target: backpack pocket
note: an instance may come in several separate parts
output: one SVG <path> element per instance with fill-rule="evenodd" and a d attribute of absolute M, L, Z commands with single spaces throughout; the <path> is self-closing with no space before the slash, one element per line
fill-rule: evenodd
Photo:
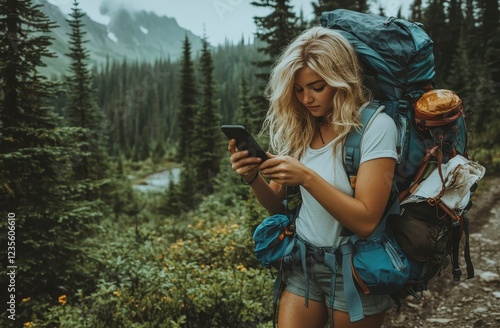
<path fill-rule="evenodd" d="M 255 245 L 254 252 L 261 265 L 267 268 L 272 266 L 278 268 L 285 254 L 285 252 L 293 241 L 294 235 L 294 227 L 287 216 L 283 214 L 276 214 L 265 219 L 257 228 L 254 232 L 253 237 Z"/>
<path fill-rule="evenodd" d="M 365 294 L 391 294 L 402 289 L 409 277 L 410 271 L 410 266 L 406 256 L 401 248 L 387 231 L 384 231 L 380 237 L 373 239 L 359 240 L 355 242 L 353 246 L 352 265 L 352 273 L 357 283 Z"/>
<path fill-rule="evenodd" d="M 388 222 L 388 226 L 392 230 L 394 237 L 403 250 L 412 258 L 418 261 L 429 261 L 435 263 L 441 263 L 450 252 L 451 246 L 450 242 L 451 230 L 451 220 L 447 214 L 438 207 L 429 205 L 426 201 L 419 203 L 412 203 L 401 206 L 403 213 L 399 216 L 392 216 Z"/>

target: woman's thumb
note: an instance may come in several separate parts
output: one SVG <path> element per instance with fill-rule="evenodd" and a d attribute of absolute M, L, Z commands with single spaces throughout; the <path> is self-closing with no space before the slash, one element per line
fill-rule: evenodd
<path fill-rule="evenodd" d="M 274 158 L 277 156 L 270 153 L 271 152 L 266 152 L 266 155 L 270 158 Z"/>

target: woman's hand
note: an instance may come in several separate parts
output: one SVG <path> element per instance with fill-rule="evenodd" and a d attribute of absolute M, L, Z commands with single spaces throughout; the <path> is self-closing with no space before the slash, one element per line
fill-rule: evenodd
<path fill-rule="evenodd" d="M 252 179 L 258 172 L 258 168 L 261 163 L 261 158 L 257 157 L 248 157 L 249 152 L 245 150 L 240 152 L 236 147 L 236 141 L 233 139 L 231 139 L 228 144 L 228 150 L 231 155 L 230 160 L 231 166 L 234 171 L 246 180 Z"/>
<path fill-rule="evenodd" d="M 310 171 L 298 160 L 289 156 L 276 156 L 267 152 L 269 159 L 260 165 L 259 168 L 264 177 L 272 180 L 278 184 L 291 186 L 298 185 L 302 185 L 304 181 L 308 178 Z"/>

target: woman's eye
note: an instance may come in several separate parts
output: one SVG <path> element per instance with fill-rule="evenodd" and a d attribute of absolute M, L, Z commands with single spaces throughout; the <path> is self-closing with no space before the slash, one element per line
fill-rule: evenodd
<path fill-rule="evenodd" d="M 313 88 L 313 90 L 318 92 L 322 91 L 325 87 L 326 86 L 322 86 L 318 88 Z"/>

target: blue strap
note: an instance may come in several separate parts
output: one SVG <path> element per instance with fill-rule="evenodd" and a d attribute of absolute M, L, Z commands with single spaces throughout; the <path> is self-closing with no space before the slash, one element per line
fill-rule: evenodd
<path fill-rule="evenodd" d="M 372 118 L 378 110 L 381 105 L 379 101 L 371 101 L 362 109 L 360 117 L 361 124 L 360 130 L 353 131 L 347 135 L 346 140 L 344 146 L 344 161 L 346 168 L 347 173 L 349 177 L 356 175 L 359 168 L 361 157 L 361 152 L 360 148 L 362 136 L 365 130 Z"/>
<path fill-rule="evenodd" d="M 332 328 L 334 327 L 333 316 L 334 302 L 335 298 L 336 276 L 336 257 L 334 253 L 326 252 L 325 251 L 324 258 L 324 263 L 331 271 L 330 291 L 329 304 L 330 309 L 332 313 L 331 315 L 330 326 Z"/>
<path fill-rule="evenodd" d="M 364 319 L 363 308 L 360 296 L 358 291 L 355 285 L 351 267 L 353 252 L 353 244 L 348 243 L 341 246 L 342 260 L 342 271 L 344 282 L 344 292 L 351 323 Z"/>
<path fill-rule="evenodd" d="M 291 264 L 296 263 L 300 260 L 306 284 L 305 306 L 308 307 L 309 287 L 309 283 L 308 279 L 306 257 L 307 253 L 307 249 L 305 243 L 296 236 L 292 248 L 289 244 L 289 248 L 286 252 L 287 255 L 283 257 L 282 264 Z M 296 250 L 292 252 L 293 249 L 297 249 Z M 280 272 L 283 271 L 281 267 Z"/>

